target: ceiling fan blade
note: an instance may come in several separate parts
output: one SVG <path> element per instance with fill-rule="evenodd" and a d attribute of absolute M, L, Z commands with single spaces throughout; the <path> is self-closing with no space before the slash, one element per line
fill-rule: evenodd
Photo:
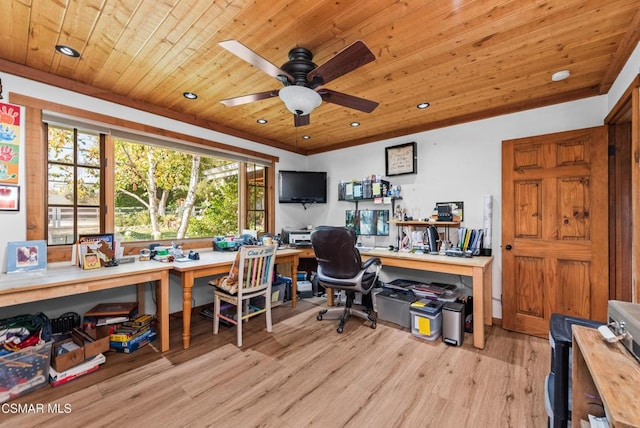
<path fill-rule="evenodd" d="M 318 91 L 324 101 L 335 104 L 365 112 L 370 114 L 379 104 L 379 103 L 365 99 L 342 93 L 327 89 L 322 89 Z"/>
<path fill-rule="evenodd" d="M 219 42 L 218 44 L 225 49 L 274 78 L 278 79 L 278 76 L 285 76 L 288 80 L 293 81 L 295 80 L 290 74 L 276 66 L 241 43 L 232 39 Z"/>
<path fill-rule="evenodd" d="M 294 115 L 294 123 L 295 127 L 305 126 L 310 124 L 310 115 L 308 114 L 306 115 Z"/>
<path fill-rule="evenodd" d="M 323 85 L 376 59 L 374 55 L 364 42 L 358 40 L 353 43 L 330 59 L 325 63 L 319 66 L 307 74 L 307 80 L 315 86 Z"/>
<path fill-rule="evenodd" d="M 245 95 L 226 99 L 221 100 L 220 102 L 225 105 L 230 107 L 269 98 L 276 97 L 278 96 L 278 90 L 273 90 L 259 93 Z"/>

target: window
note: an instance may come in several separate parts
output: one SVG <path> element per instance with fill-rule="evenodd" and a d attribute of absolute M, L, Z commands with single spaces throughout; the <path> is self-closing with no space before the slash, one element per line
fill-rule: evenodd
<path fill-rule="evenodd" d="M 258 232 L 264 232 L 268 230 L 265 223 L 267 218 L 266 201 L 266 172 L 264 167 L 251 163 L 246 165 L 246 180 L 247 186 L 246 193 L 246 228 L 254 230 Z"/>
<path fill-rule="evenodd" d="M 265 232 L 266 207 L 265 166 L 148 144 L 113 137 L 114 157 L 114 232 L 123 241 L 185 239 L 237 234 L 239 230 L 239 177 L 241 172 L 245 174 L 246 221 L 242 228 Z M 101 167 L 104 163 L 104 142 L 106 134 L 52 125 L 48 129 L 48 245 L 73 244 L 81 234 L 104 233 L 104 202 L 101 176 L 105 173 Z"/>
<path fill-rule="evenodd" d="M 26 173 L 26 202 L 27 240 L 35 240 L 52 238 L 47 256 L 49 262 L 70 261 L 73 240 L 80 234 L 125 232 L 136 229 L 123 223 L 132 221 L 130 211 L 147 209 L 142 201 L 149 198 L 144 192 L 132 191 L 141 199 L 134 203 L 116 190 L 116 181 L 120 182 L 122 171 L 116 173 L 115 162 L 116 140 L 167 149 L 171 154 L 182 150 L 193 160 L 192 154 L 200 155 L 200 179 L 195 191 L 196 201 L 190 212 L 191 217 L 184 236 L 193 238 L 185 242 L 185 248 L 201 248 L 211 245 L 211 235 L 235 233 L 253 226 L 248 225 L 247 164 L 255 163 L 257 169 L 262 168 L 266 185 L 262 202 L 250 206 L 264 210 L 264 227 L 268 232 L 275 229 L 275 204 L 273 185 L 277 157 L 254 151 L 130 121 L 18 94 L 12 94 L 12 100 L 26 108 L 25 142 L 28 149 L 25 154 Z M 157 205 L 166 208 L 165 217 L 155 217 L 171 226 L 177 237 L 180 232 L 178 221 L 191 196 L 189 184 L 172 187 L 176 194 L 182 192 L 184 202 L 177 196 Z M 158 232 L 170 242 L 169 234 L 162 235 L 164 225 L 160 224 L 137 236 L 141 243 L 126 245 L 125 254 L 134 254 L 147 245 L 144 241 L 146 237 Z M 53 148 L 49 162 L 49 128 L 56 128 L 61 135 L 51 135 Z M 129 191 L 142 186 L 142 181 L 132 182 Z M 221 212 L 216 211 L 217 204 L 223 204 L 225 209 Z M 52 198 L 48 198 L 50 183 L 52 188 Z M 203 197 L 208 190 L 208 200 Z M 53 210 L 50 219 L 49 206 Z M 163 167 L 167 162 L 158 162 Z"/>
<path fill-rule="evenodd" d="M 116 138 L 114 142 L 115 154 L 115 232 L 125 241 L 180 239 L 209 237 L 220 235 L 237 234 L 239 229 L 238 214 L 238 183 L 239 165 L 237 161 L 213 157 L 185 151 L 165 148 Z"/>
<path fill-rule="evenodd" d="M 104 202 L 102 188 L 103 169 L 101 160 L 104 149 L 104 136 L 98 134 L 71 128 L 48 126 L 47 183 L 47 241 L 49 245 L 72 244 L 80 234 L 103 233 L 103 212 Z"/>

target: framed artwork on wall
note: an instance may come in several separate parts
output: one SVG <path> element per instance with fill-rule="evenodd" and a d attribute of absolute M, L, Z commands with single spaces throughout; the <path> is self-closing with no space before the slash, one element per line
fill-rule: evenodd
<path fill-rule="evenodd" d="M 385 158 L 386 176 L 394 176 L 408 174 L 417 174 L 417 144 L 413 142 L 385 148 Z"/>
<path fill-rule="evenodd" d="M 9 242 L 7 245 L 7 273 L 42 270 L 45 270 L 47 266 L 47 246 L 45 240 L 36 240 L 32 241 L 21 241 Z"/>
<path fill-rule="evenodd" d="M 0 184 L 0 211 L 19 211 L 19 186 L 13 185 Z"/>

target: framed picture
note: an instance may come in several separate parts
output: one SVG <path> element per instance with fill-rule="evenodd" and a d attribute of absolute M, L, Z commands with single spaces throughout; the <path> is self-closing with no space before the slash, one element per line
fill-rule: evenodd
<path fill-rule="evenodd" d="M 114 236 L 113 234 L 107 233 L 108 234 L 90 235 L 80 235 L 78 242 L 78 249 L 77 253 L 78 257 L 79 267 L 84 267 L 84 256 L 90 254 L 96 254 L 99 262 L 101 266 L 105 266 L 109 261 L 113 259 L 115 255 Z"/>
<path fill-rule="evenodd" d="M 417 173 L 417 144 L 413 142 L 385 148 L 385 158 L 386 176 L 394 176 L 408 174 L 413 174 Z"/>
<path fill-rule="evenodd" d="M 30 271 L 45 270 L 47 266 L 47 246 L 45 240 L 36 240 L 32 241 L 25 241 L 9 242 L 7 245 L 7 273 Z"/>
<path fill-rule="evenodd" d="M 102 267 L 100 260 L 100 259 L 96 253 L 88 253 L 83 255 L 83 264 L 82 262 L 83 269 L 93 269 Z"/>
<path fill-rule="evenodd" d="M 13 185 L 0 184 L 0 211 L 19 211 L 19 186 Z"/>

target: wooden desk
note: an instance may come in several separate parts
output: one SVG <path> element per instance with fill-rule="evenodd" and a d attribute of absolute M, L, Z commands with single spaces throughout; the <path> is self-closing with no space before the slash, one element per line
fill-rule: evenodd
<path fill-rule="evenodd" d="M 640 427 L 640 403 L 638 396 L 640 389 L 640 364 L 621 343 L 612 344 L 605 342 L 597 330 L 573 324 L 572 407 L 572 427 L 580 427 L 581 420 L 588 420 L 588 414 L 601 416 L 606 413 L 611 427 Z M 592 404 L 600 402 L 596 397 L 599 396 L 604 407 L 604 413 L 601 406 Z"/>
<path fill-rule="evenodd" d="M 50 267 L 45 271 L 4 274 L 0 274 L 0 307 L 8 306 L 54 298 L 143 283 L 152 281 L 156 282 L 157 306 L 157 316 L 159 324 L 160 348 L 162 352 L 167 351 L 169 347 L 169 270 L 172 266 L 154 262 L 137 262 L 118 266 L 91 270 L 83 270 L 74 266 L 62 266 Z"/>
<path fill-rule="evenodd" d="M 172 273 L 180 277 L 183 294 L 183 345 L 184 349 L 189 348 L 190 344 L 191 298 L 195 278 L 210 277 L 228 273 L 236 256 L 236 252 L 200 252 L 200 260 L 180 263 L 177 262 L 171 263 Z M 297 295 L 297 284 L 295 272 L 297 271 L 300 251 L 292 249 L 279 249 L 276 254 L 276 263 L 291 263 L 292 274 L 292 307 L 296 307 Z"/>
<path fill-rule="evenodd" d="M 380 257 L 383 266 L 389 266 L 410 269 L 468 276 L 472 277 L 472 288 L 474 303 L 473 341 L 476 348 L 483 349 L 485 345 L 485 325 L 492 325 L 492 257 L 478 257 L 466 258 L 436 255 L 420 254 L 405 252 L 397 252 L 386 250 L 373 249 L 360 252 L 363 261 L 373 257 Z M 327 293 L 327 305 L 333 305 L 333 293 Z M 301 258 L 306 256 L 315 257 L 313 250 L 300 254 Z"/>

